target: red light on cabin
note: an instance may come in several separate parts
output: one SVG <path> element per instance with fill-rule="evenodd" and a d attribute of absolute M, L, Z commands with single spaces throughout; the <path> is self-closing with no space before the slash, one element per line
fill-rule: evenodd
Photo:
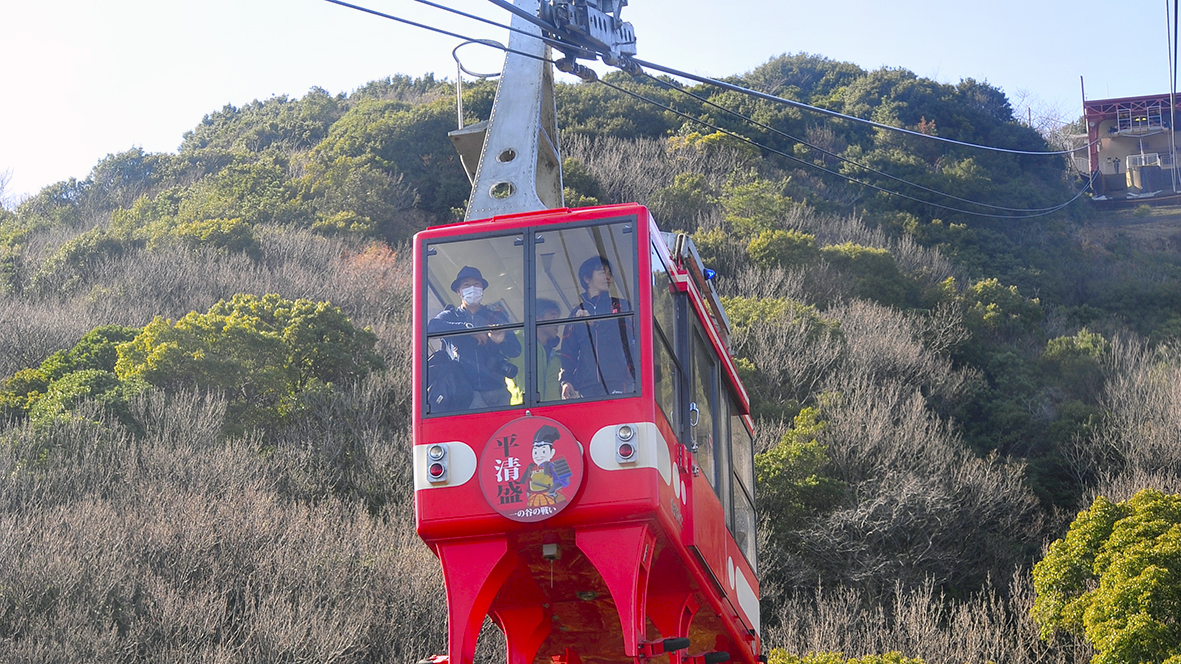
<path fill-rule="evenodd" d="M 429 470 L 430 475 L 434 478 L 439 478 L 444 474 L 445 470 L 443 464 L 437 462 L 430 465 Z"/>

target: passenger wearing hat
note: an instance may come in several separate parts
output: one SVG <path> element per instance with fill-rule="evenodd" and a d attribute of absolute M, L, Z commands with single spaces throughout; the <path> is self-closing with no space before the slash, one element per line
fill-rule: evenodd
<path fill-rule="evenodd" d="M 472 334 L 447 337 L 443 340 L 446 350 L 454 356 L 466 373 L 475 392 L 470 408 L 484 408 L 510 404 L 510 394 L 504 378 L 514 378 L 518 369 L 507 359 L 520 356 L 522 352 L 521 343 L 515 334 L 491 329 L 483 329 Z M 464 265 L 451 285 L 451 290 L 460 296 L 461 302 L 458 307 L 449 305 L 428 323 L 428 333 L 441 334 L 475 328 L 491 328 L 511 322 L 498 307 L 482 305 L 483 292 L 489 285 L 477 268 Z"/>

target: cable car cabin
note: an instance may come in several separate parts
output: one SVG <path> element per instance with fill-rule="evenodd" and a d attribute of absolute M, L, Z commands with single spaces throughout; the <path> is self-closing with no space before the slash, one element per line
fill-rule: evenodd
<path fill-rule="evenodd" d="M 428 229 L 415 237 L 414 463 L 417 531 L 441 560 L 447 595 L 451 662 L 469 664 L 484 617 L 489 615 L 505 634 L 508 664 L 634 662 L 668 654 L 670 664 L 733 661 L 754 664 L 760 657 L 759 587 L 756 572 L 753 452 L 749 403 L 730 356 L 725 315 L 688 237 L 661 234 L 647 210 L 637 204 L 519 214 Z"/>

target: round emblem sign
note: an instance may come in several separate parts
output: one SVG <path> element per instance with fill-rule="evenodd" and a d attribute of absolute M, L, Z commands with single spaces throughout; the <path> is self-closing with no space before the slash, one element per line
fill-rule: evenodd
<path fill-rule="evenodd" d="M 562 511 L 576 494 L 580 486 L 584 470 L 581 448 L 569 430 L 557 421 L 543 417 L 522 417 L 505 424 L 489 440 L 481 454 L 477 471 L 483 495 L 492 508 L 505 517 L 520 522 L 535 522 L 549 518 Z"/>

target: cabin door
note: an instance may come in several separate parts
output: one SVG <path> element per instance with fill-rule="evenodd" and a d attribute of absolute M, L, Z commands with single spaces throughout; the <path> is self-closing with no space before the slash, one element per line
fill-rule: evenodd
<path fill-rule="evenodd" d="M 724 510 L 717 491 L 720 463 L 719 455 L 726 449 L 719 446 L 718 367 L 711 353 L 709 345 L 696 321 L 693 321 L 692 332 L 689 336 L 691 363 L 688 415 L 686 419 L 688 430 L 688 446 L 695 460 L 691 494 L 693 518 L 692 523 L 691 544 L 718 582 L 726 578 L 725 555 L 725 541 L 726 523 Z"/>

